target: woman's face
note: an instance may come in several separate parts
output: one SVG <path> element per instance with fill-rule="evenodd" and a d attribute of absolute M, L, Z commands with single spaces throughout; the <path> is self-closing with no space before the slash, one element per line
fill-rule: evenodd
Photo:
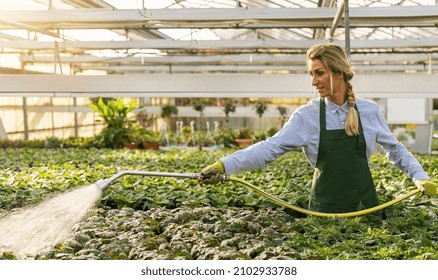
<path fill-rule="evenodd" d="M 326 97 L 333 102 L 340 105 L 345 102 L 345 88 L 342 93 L 341 88 L 342 82 L 341 75 L 333 74 L 329 71 L 319 59 L 315 59 L 310 61 L 309 62 L 309 73 L 312 77 L 311 81 L 316 90 L 321 97 Z"/>

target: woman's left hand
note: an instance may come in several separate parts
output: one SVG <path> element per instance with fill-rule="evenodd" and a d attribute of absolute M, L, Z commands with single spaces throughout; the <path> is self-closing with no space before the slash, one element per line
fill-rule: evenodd
<path fill-rule="evenodd" d="M 433 182 L 430 180 L 422 180 L 417 183 L 418 190 L 419 188 L 424 195 L 431 196 L 436 195 L 437 193 L 437 185 Z"/>

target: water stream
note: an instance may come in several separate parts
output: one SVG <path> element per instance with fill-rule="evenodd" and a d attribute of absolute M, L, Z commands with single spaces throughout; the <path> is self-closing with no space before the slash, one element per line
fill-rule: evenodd
<path fill-rule="evenodd" d="M 5 252 L 11 252 L 18 258 L 29 258 L 36 255 L 44 249 L 52 247 L 66 239 L 72 232 L 74 225 L 84 219 L 90 209 L 95 203 L 100 196 L 102 191 L 97 185 L 93 184 L 85 187 L 79 188 L 52 198 L 37 205 L 26 209 L 18 210 L 0 219 L 0 253 Z"/>

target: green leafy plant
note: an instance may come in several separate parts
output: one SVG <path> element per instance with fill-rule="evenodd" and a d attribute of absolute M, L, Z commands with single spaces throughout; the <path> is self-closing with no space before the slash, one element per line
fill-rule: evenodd
<path fill-rule="evenodd" d="M 234 143 L 235 135 L 234 130 L 226 128 L 222 128 L 217 131 L 217 133 L 213 136 L 216 144 L 226 148 L 230 148 L 235 146 L 235 141 Z"/>
<path fill-rule="evenodd" d="M 45 142 L 45 148 L 59 148 L 63 147 L 63 142 L 60 138 L 53 136 L 52 137 L 48 137 Z"/>
<path fill-rule="evenodd" d="M 259 130 L 261 130 L 261 125 L 262 117 L 268 108 L 267 105 L 267 103 L 263 101 L 260 101 L 255 103 L 254 108 L 259 118 Z"/>
<path fill-rule="evenodd" d="M 205 131 L 196 131 L 196 137 L 197 141 L 195 141 L 204 147 L 214 146 L 216 144 L 214 138 L 211 134 L 207 134 L 207 132 Z"/>
<path fill-rule="evenodd" d="M 71 136 L 73 137 L 68 137 L 68 138 L 63 140 L 64 148 L 90 148 L 92 145 L 93 137 L 75 137 Z"/>
<path fill-rule="evenodd" d="M 123 144 L 127 139 L 127 135 L 130 124 L 128 116 L 129 113 L 138 108 L 137 100 L 132 99 L 126 104 L 123 99 L 119 98 L 116 100 L 110 100 L 105 103 L 101 97 L 97 102 L 92 103 L 89 105 L 92 110 L 97 113 L 103 120 L 106 126 L 101 132 L 100 137 L 103 147 L 108 148 L 121 148 Z"/>
<path fill-rule="evenodd" d="M 132 144 L 136 144 L 136 148 L 151 149 L 158 149 L 159 147 L 160 141 L 158 132 L 155 131 L 144 127 L 139 124 L 140 123 L 135 123 L 128 129 L 127 136 L 127 141 Z"/>
<path fill-rule="evenodd" d="M 235 138 L 238 139 L 248 139 L 253 137 L 254 135 L 254 130 L 250 128 L 246 127 L 242 127 L 244 128 L 236 129 L 235 132 Z"/>
<path fill-rule="evenodd" d="M 434 131 L 433 134 L 432 141 L 432 145 L 431 149 L 434 151 L 438 151 L 438 131 Z"/>
<path fill-rule="evenodd" d="M 129 143 L 136 144 L 138 145 L 142 143 L 142 137 L 145 132 L 146 129 L 140 125 L 138 124 L 133 124 L 127 129 L 126 134 L 126 142 Z"/>
<path fill-rule="evenodd" d="M 157 132 L 149 129 L 144 129 L 143 132 L 140 137 L 140 141 L 142 144 L 151 143 L 158 143 L 159 141 L 159 137 Z"/>
<path fill-rule="evenodd" d="M 223 110 L 225 114 L 225 121 L 228 126 L 229 121 L 229 117 L 230 113 L 234 113 L 236 109 L 236 101 L 232 99 L 226 99 L 224 103 Z"/>
<path fill-rule="evenodd" d="M 252 138 L 253 138 L 254 142 L 259 142 L 265 140 L 269 137 L 268 132 L 269 131 L 261 130 L 260 131 L 254 132 L 254 134 Z"/>
<path fill-rule="evenodd" d="M 202 126 L 204 111 L 206 106 L 204 102 L 200 100 L 195 100 L 192 106 L 195 111 L 199 112 L 200 115 L 199 128 L 197 129 L 202 130 Z"/>
<path fill-rule="evenodd" d="M 235 138 L 234 140 L 238 147 L 245 148 L 249 146 L 253 143 L 254 139 L 254 131 L 251 129 L 247 127 L 245 127 L 243 128 L 237 129 L 235 132 Z"/>
<path fill-rule="evenodd" d="M 286 121 L 287 121 L 288 109 L 287 107 L 279 106 L 278 105 L 277 109 L 280 115 L 280 119 L 279 117 L 280 123 L 280 127 L 283 127 Z"/>
<path fill-rule="evenodd" d="M 388 217 L 384 224 L 378 223 L 368 216 L 349 218 L 333 218 L 303 217 L 273 203 L 242 185 L 229 182 L 205 187 L 190 179 L 138 176 L 125 176 L 116 181 L 102 193 L 101 197 L 89 214 L 89 218 L 80 223 L 70 238 L 34 257 L 40 259 L 200 259 L 257 259 L 386 260 L 438 260 L 437 216 L 438 206 L 436 197 L 416 196 L 385 209 Z M 74 149 L 9 148 L 0 150 L 2 158 L 0 165 L 0 216 L 16 208 L 27 207 L 65 191 L 90 184 L 113 175 L 121 169 L 182 172 L 197 172 L 207 164 L 230 153 L 232 149 L 193 151 L 171 149 L 152 154 L 144 149 L 132 154 L 123 150 L 93 149 Z M 313 177 L 313 169 L 302 152 L 291 151 L 268 165 L 265 169 L 243 172 L 239 177 L 284 200 L 301 207 L 307 207 L 310 183 Z M 411 179 L 388 161 L 383 153 L 371 156 L 370 165 L 380 200 L 388 201 L 415 187 Z M 431 155 L 417 155 L 420 162 L 432 178 L 438 177 L 438 157 Z M 0 259 L 16 259 L 14 252 L 5 252 L 0 250 Z"/>
<path fill-rule="evenodd" d="M 178 115 L 178 108 L 174 105 L 170 104 L 166 104 L 161 106 L 161 117 L 165 119 L 167 123 L 168 127 L 170 127 L 170 117 L 173 115 Z"/>

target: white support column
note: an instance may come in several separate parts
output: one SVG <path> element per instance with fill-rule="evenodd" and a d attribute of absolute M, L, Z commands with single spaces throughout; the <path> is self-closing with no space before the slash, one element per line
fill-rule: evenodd
<path fill-rule="evenodd" d="M 433 127 L 432 123 L 428 123 L 430 124 L 420 125 L 416 125 L 416 131 L 415 129 L 416 134 L 415 143 L 412 147 L 412 151 L 413 150 L 418 153 L 425 154 L 431 154 L 432 142 Z"/>
<path fill-rule="evenodd" d="M 27 97 L 23 97 L 23 104 L 22 106 L 23 110 L 23 114 L 24 132 L 24 140 L 29 140 L 29 133 L 28 116 L 27 99 Z"/>
<path fill-rule="evenodd" d="M 2 121 L 0 117 L 0 139 L 7 139 L 8 137 Z"/>
<path fill-rule="evenodd" d="M 426 154 L 430 154 L 432 150 L 433 125 L 432 117 L 433 115 L 433 99 L 426 99 L 426 117 L 428 121 L 426 124 L 417 124 L 415 132 L 416 137 L 415 138 L 415 142 L 411 149 L 416 152 Z"/>
<path fill-rule="evenodd" d="M 79 130 L 78 126 L 79 128 L 78 114 L 76 111 L 74 114 L 74 133 L 75 137 L 79 137 Z M 77 108 L 77 98 L 75 97 L 73 97 L 73 107 Z"/>

